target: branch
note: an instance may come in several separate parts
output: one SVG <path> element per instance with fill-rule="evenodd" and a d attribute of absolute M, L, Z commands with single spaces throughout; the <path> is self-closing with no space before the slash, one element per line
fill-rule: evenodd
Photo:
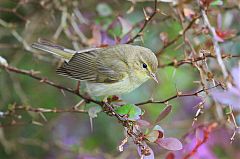
<path fill-rule="evenodd" d="M 114 108 L 112 107 L 111 103 L 103 102 L 94 100 L 91 98 L 80 94 L 78 90 L 65 87 L 61 85 L 55 83 L 45 78 L 38 76 L 38 72 L 25 70 L 19 69 L 15 67 L 0 63 L 0 68 L 6 69 L 6 70 L 20 74 L 26 75 L 39 81 L 48 85 L 50 85 L 60 90 L 63 90 L 69 92 L 78 96 L 82 98 L 87 102 L 92 102 L 97 104 L 101 106 L 104 112 L 109 116 L 113 116 L 117 118 L 118 120 L 127 130 L 128 135 L 132 138 L 132 140 L 135 144 L 143 149 L 148 149 L 144 146 L 146 141 L 142 140 L 140 142 L 139 138 L 141 138 L 142 134 L 145 134 L 140 131 L 136 134 L 134 131 L 134 125 L 133 121 L 131 121 L 115 112 Z M 20 107 L 16 107 L 12 110 L 25 110 L 29 111 L 42 113 L 43 112 L 52 112 L 57 113 L 68 112 L 72 112 L 85 113 L 84 111 L 78 110 L 79 111 L 67 109 L 63 110 L 57 109 L 34 108 L 30 107 L 18 106 Z M 6 126 L 9 126 L 16 125 L 15 122 L 13 124 L 11 123 Z M 21 125 L 27 123 L 20 123 Z M 0 124 L 0 127 L 3 127 L 3 125 L 1 126 Z"/>
<path fill-rule="evenodd" d="M 67 112 L 80 113 L 89 113 L 85 110 L 71 109 L 58 109 L 56 108 L 52 109 L 37 107 L 39 108 L 34 108 L 30 106 L 18 106 L 12 105 L 14 106 L 10 108 L 9 111 L 5 112 L 4 115 L 6 115 L 6 116 L 11 114 L 14 111 L 25 111 L 39 113 L 63 113 Z"/>
<path fill-rule="evenodd" d="M 212 55 L 211 53 L 209 54 L 204 54 L 204 55 L 199 57 L 191 58 L 186 59 L 177 61 L 178 60 L 173 60 L 173 61 L 167 64 L 163 64 L 158 66 L 160 68 L 171 66 L 178 67 L 185 64 L 189 64 L 193 65 L 195 62 L 207 60 L 207 58 L 217 58 L 217 56 L 216 55 Z M 221 57 L 222 55 L 222 59 L 235 58 L 239 58 L 240 56 L 240 55 L 223 54 L 222 54 Z"/>
<path fill-rule="evenodd" d="M 225 79 L 228 77 L 228 73 L 226 68 L 223 62 L 223 60 L 221 54 L 221 50 L 218 42 L 215 37 L 217 37 L 217 35 L 215 29 L 210 23 L 206 13 L 206 11 L 203 5 L 202 7 L 199 1 L 200 9 L 204 23 L 206 24 L 211 33 L 213 37 L 212 36 L 212 40 L 214 47 L 215 55 L 216 53 L 218 63 L 222 71 L 223 75 Z"/>
<path fill-rule="evenodd" d="M 175 99 L 176 98 L 184 97 L 193 96 L 198 96 L 199 93 L 208 91 L 209 90 L 210 90 L 219 86 L 221 86 L 221 84 L 218 84 L 214 86 L 206 89 L 202 89 L 193 93 L 188 94 L 184 94 L 181 92 L 177 92 L 177 94 L 164 100 L 160 101 L 155 101 L 151 99 L 147 101 L 135 104 L 136 105 L 142 105 L 151 103 L 156 104 L 163 104 L 170 101 L 171 100 Z"/>
<path fill-rule="evenodd" d="M 7 9 L 9 8 L 0 8 L 0 12 L 6 12 L 14 14 L 20 19 L 24 21 L 25 22 L 29 21 L 28 20 L 27 18 L 23 16 L 19 13 L 17 12 L 17 8 Z"/>
<path fill-rule="evenodd" d="M 189 23 L 187 27 L 182 30 L 184 31 L 180 31 L 178 35 L 174 39 L 170 41 L 159 50 L 157 51 L 156 55 L 159 59 L 159 56 L 163 53 L 165 49 L 169 47 L 182 37 L 192 26 L 196 20 L 200 18 L 202 16 L 195 16 L 197 17 L 193 18 L 193 20 Z"/>
<path fill-rule="evenodd" d="M 126 42 L 127 44 L 131 43 L 137 38 L 142 35 L 142 33 L 143 31 L 153 18 L 159 11 L 157 8 L 157 0 L 155 0 L 154 5 L 154 11 L 153 12 L 150 16 L 146 17 L 145 18 L 143 26 L 141 27 L 137 34 Z"/>
<path fill-rule="evenodd" d="M 19 69 L 18 68 L 7 65 L 0 64 L 0 67 L 12 72 L 14 72 L 20 74 L 26 75 L 39 81 L 42 83 L 44 83 L 52 86 L 62 91 L 63 90 L 76 95 L 80 97 L 86 101 L 84 102 L 92 102 L 101 106 L 106 113 L 109 113 L 110 116 L 115 116 L 118 120 L 124 124 L 126 120 L 122 118 L 119 114 L 117 114 L 110 104 L 100 101 L 93 100 L 92 98 L 88 97 L 85 96 L 79 93 L 79 90 L 68 88 L 58 84 L 55 84 L 55 83 L 51 81 L 46 78 L 41 77 L 36 75 L 38 72 Z"/>
<path fill-rule="evenodd" d="M 144 150 L 145 150 L 149 149 L 145 146 L 146 144 L 146 139 L 141 137 L 144 133 L 139 130 L 137 133 L 135 130 L 135 125 L 133 121 L 131 121 L 115 112 L 114 108 L 111 103 L 107 103 L 99 101 L 94 100 L 91 98 L 80 94 L 78 90 L 70 88 L 65 87 L 61 85 L 55 83 L 45 78 L 38 76 L 38 72 L 19 69 L 15 67 L 7 65 L 8 64 L 0 64 L 0 68 L 7 69 L 5 70 L 28 76 L 48 85 L 50 85 L 60 90 L 64 90 L 71 93 L 76 95 L 82 98 L 87 102 L 91 102 L 95 103 L 99 105 L 103 108 L 103 112 L 105 112 L 108 116 L 112 116 L 116 117 L 123 127 L 125 127 L 128 135 L 135 144 L 139 147 Z M 70 109 L 51 109 L 39 108 L 35 108 L 24 106 L 19 106 L 12 109 L 14 113 L 14 110 L 22 110 L 35 112 L 40 113 L 52 112 L 53 113 L 71 112 L 80 113 L 86 113 L 86 111 Z M 157 101 L 149 100 L 141 103 L 135 104 L 137 105 L 141 105 L 151 103 L 165 103 L 176 98 L 181 97 L 192 96 L 196 96 L 200 93 L 206 91 L 221 85 L 219 84 L 215 86 L 207 89 L 202 89 L 196 92 L 188 94 L 184 94 L 180 92 L 177 92 L 177 94 L 169 98 L 162 101 Z M 11 109 L 7 112 L 10 116 L 12 114 Z M 10 122 L 9 126 L 14 125 L 16 125 L 11 123 Z"/>
<path fill-rule="evenodd" d="M 20 74 L 26 75 L 39 81 L 42 83 L 44 83 L 48 85 L 50 85 L 62 91 L 64 90 L 65 91 L 69 92 L 78 96 L 82 98 L 87 102 L 91 102 L 101 105 L 101 102 L 97 101 L 94 100 L 88 97 L 82 95 L 77 91 L 74 89 L 68 88 L 58 84 L 55 84 L 55 83 L 51 81 L 46 78 L 38 76 L 39 72 L 38 72 L 31 70 L 30 71 L 28 70 L 19 69 L 15 67 L 8 65 L 6 65 L 0 64 L 0 67 L 9 71 L 14 72 Z"/>

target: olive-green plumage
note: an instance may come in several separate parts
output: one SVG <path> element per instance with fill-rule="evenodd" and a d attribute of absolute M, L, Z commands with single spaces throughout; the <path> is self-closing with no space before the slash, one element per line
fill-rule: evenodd
<path fill-rule="evenodd" d="M 158 63 L 157 59 L 154 53 L 149 49 L 144 47 L 125 44 L 102 48 L 96 48 L 79 51 L 75 51 L 64 48 L 50 43 L 44 42 L 40 42 L 38 43 L 34 43 L 32 47 L 57 55 L 65 59 L 64 63 L 61 67 L 57 69 L 57 73 L 61 75 L 67 76 L 74 79 L 82 81 L 86 81 L 87 88 L 89 93 L 94 96 L 100 96 L 117 95 L 129 92 L 133 90 L 152 77 L 155 81 L 156 79 L 155 73 L 157 69 Z"/>

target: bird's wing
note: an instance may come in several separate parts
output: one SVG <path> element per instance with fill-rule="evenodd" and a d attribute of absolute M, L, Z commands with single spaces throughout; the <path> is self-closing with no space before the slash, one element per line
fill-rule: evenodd
<path fill-rule="evenodd" d="M 115 56 L 113 54 L 112 57 L 108 58 L 102 58 L 98 60 L 97 61 L 96 66 L 97 64 L 97 71 L 98 76 L 96 82 L 101 83 L 112 83 L 120 81 L 124 79 L 127 75 L 127 66 L 124 62 L 119 59 L 112 58 Z"/>
<path fill-rule="evenodd" d="M 77 53 L 73 55 L 73 56 L 68 62 L 64 62 L 64 63 L 61 67 L 57 69 L 57 73 L 61 75 L 67 76 L 74 79 L 88 81 L 96 83 L 113 83 L 122 80 L 125 76 L 125 74 L 116 67 L 117 63 L 121 63 L 115 61 L 117 60 L 113 60 L 113 56 L 109 56 L 110 59 L 103 58 L 99 58 L 100 55 L 101 57 L 101 49 L 96 49 L 98 50 L 94 50 L 86 52 Z M 122 69 L 122 66 L 118 66 L 121 67 Z"/>

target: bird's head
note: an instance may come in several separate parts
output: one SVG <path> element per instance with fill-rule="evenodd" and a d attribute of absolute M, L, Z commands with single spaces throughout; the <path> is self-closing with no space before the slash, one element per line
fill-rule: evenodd
<path fill-rule="evenodd" d="M 158 65 L 158 61 L 155 55 L 151 50 L 146 48 L 140 47 L 139 52 L 137 55 L 138 56 L 137 59 L 135 67 L 136 70 L 137 68 L 137 76 L 140 78 L 151 78 L 158 83 L 157 76 L 156 78 L 156 73 Z"/>

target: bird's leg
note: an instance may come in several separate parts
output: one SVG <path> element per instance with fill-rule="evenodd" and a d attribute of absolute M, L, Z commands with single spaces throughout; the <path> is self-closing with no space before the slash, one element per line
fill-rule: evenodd
<path fill-rule="evenodd" d="M 75 91 L 78 93 L 79 93 L 80 89 L 80 81 L 77 81 L 77 86 Z"/>

